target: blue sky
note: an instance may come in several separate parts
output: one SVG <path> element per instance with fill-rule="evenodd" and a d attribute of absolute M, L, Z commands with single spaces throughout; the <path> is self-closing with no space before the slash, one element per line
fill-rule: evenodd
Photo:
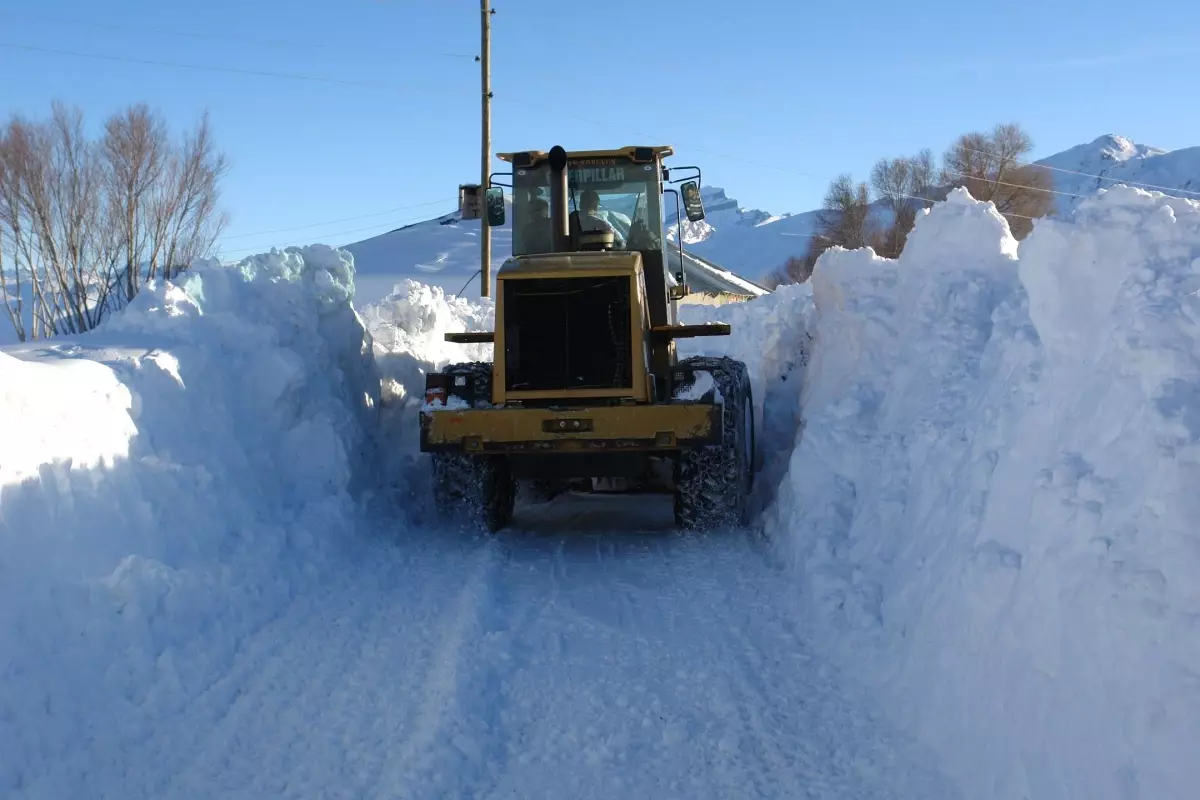
<path fill-rule="evenodd" d="M 617 0 L 593 4 L 555 0 L 493 0 L 493 150 L 670 143 L 680 152 L 674 163 L 701 165 L 706 184 L 722 186 L 743 205 L 778 212 L 815 208 L 829 180 L 843 170 L 864 178 L 875 159 L 931 147 L 938 156 L 958 133 L 1015 120 L 1032 132 L 1038 158 L 1110 132 L 1170 150 L 1200 144 L 1192 72 L 1200 47 L 1200 5 L 1180 0 L 1140 16 L 1111 1 L 993 5 L 932 0 L 922 3 L 803 3 L 796 0 L 694 0 L 688 4 Z M 93 124 L 124 104 L 143 101 L 162 110 L 176 131 L 190 125 L 206 107 L 233 168 L 224 185 L 224 205 L 234 216 L 222 246 L 229 257 L 308 240 L 344 244 L 453 209 L 457 184 L 479 179 L 478 4 L 475 0 L 214 0 L 198 5 L 137 0 L 0 2 L 1 111 L 43 116 L 54 97 L 80 106 Z M 153 63 L 84 58 L 80 53 Z"/>

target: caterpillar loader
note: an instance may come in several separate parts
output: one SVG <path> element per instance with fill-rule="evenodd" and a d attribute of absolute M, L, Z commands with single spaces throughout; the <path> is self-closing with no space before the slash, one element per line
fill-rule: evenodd
<path fill-rule="evenodd" d="M 728 324 L 680 325 L 677 304 L 688 292 L 680 239 L 678 259 L 664 236 L 663 196 L 674 194 L 677 216 L 681 196 L 689 221 L 704 219 L 697 167 L 672 168 L 696 172 L 678 191 L 663 184 L 680 183 L 662 163 L 674 151 L 667 145 L 569 153 L 557 145 L 549 150 L 497 154 L 512 166 L 512 252 L 495 274 L 495 330 L 447 333 L 447 342 L 494 344 L 492 361 L 457 363 L 426 375 L 424 400 L 420 414 L 420 450 L 432 454 L 433 499 L 442 513 L 465 513 L 492 533 L 511 523 L 519 484 L 563 487 L 574 481 L 626 491 L 673 493 L 676 525 L 687 530 L 710 529 L 746 523 L 756 455 L 752 394 L 746 364 L 727 357 L 676 358 L 676 339 L 730 334 Z M 492 227 L 505 224 L 505 191 L 493 175 L 483 195 L 483 211 Z"/>

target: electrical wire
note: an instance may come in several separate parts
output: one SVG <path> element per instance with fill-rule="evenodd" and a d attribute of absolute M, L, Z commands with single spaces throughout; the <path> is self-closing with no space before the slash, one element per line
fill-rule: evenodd
<path fill-rule="evenodd" d="M 315 228 L 327 225 L 359 220 L 394 213 L 399 211 L 431 206 L 443 203 L 456 202 L 456 198 L 445 198 L 428 202 L 398 207 L 382 211 L 351 217 L 330 220 L 298 226 L 259 231 L 231 236 L 222 237 L 220 241 L 228 241 L 285 232 Z"/>
<path fill-rule="evenodd" d="M 20 43 L 0 41 L 0 48 L 145 65 L 188 69 L 332 84 L 434 93 L 446 93 L 446 87 L 429 87 L 373 81 L 333 78 L 321 76 L 147 59 L 53 48 Z M 1187 190 L 1046 165 L 1031 161 L 1011 158 L 1014 163 L 1038 167 L 1053 171 L 1149 189 L 1180 199 L 1174 192 L 1200 197 L 1200 191 Z M 219 34 L 144 29 L 90 21 L 64 21 L 65 23 L 121 30 L 138 31 L 153 35 L 225 39 L 250 43 L 295 44 L 281 40 L 267 40 Z M 691 151 L 730 161 L 739 161 L 749 165 L 774 169 L 822 180 L 827 178 L 810 173 L 702 148 L 690 147 Z M 506 102 L 523 105 L 595 125 L 616 129 L 617 125 L 517 97 L 505 97 Z M 995 183 L 1079 198 L 1087 197 L 1078 194 L 1003 182 Z M 999 157 L 997 153 L 954 145 L 957 149 L 991 157 Z M 473 55 L 454 53 L 436 53 L 440 56 L 475 59 Z M 313 47 L 329 46 L 312 42 Z M 648 134 L 635 133 L 650 138 Z M 463 94 L 474 93 L 464 90 Z"/>
<path fill-rule="evenodd" d="M 430 87 L 382 82 L 335 78 L 303 74 L 168 61 L 95 53 L 0 41 L 0 48 L 116 62 L 130 63 L 151 66 L 178 68 L 252 76 L 314 82 L 328 84 L 441 94 L 447 92 L 446 87 Z M 475 93 L 464 91 L 463 95 Z"/>
<path fill-rule="evenodd" d="M 324 240 L 351 234 L 374 230 L 379 230 L 379 235 L 412 224 L 429 220 L 424 216 L 420 216 L 362 227 L 323 234 L 317 238 Z M 313 238 L 304 238 L 281 243 L 277 243 L 238 248 L 230 251 L 224 251 L 228 254 L 247 254 L 263 252 L 273 247 L 286 247 L 313 243 Z"/>
<path fill-rule="evenodd" d="M 0 48 L 5 48 L 73 57 L 139 64 L 149 66 L 181 68 L 243 75 L 344 85 L 437 93 L 447 93 L 446 87 L 424 87 L 384 82 L 334 78 L 321 76 L 157 60 L 86 52 L 1 41 Z M 716 158 L 807 177 L 828 182 L 829 177 L 782 165 L 762 162 L 744 157 L 697 147 L 688 147 L 689 150 Z M 1029 164 L 1060 172 L 1162 191 L 1166 194 L 1176 191 L 1199 196 L 1196 192 L 1044 165 L 1012 158 L 1015 163 Z M 505 97 L 507 102 L 547 111 L 593 125 L 613 129 L 621 129 L 615 124 L 518 97 Z M 1076 198 L 1088 197 L 1080 194 L 998 181 L 994 183 Z M 377 216 L 406 208 L 395 209 L 340 220 L 346 221 Z M 928 198 L 893 192 L 892 196 L 928 202 Z M 999 212 L 1005 216 L 1033 220 L 1037 217 L 1010 212 Z M 316 227 L 327 222 L 261 233 L 281 232 Z M 341 235 L 383 226 L 369 226 L 329 235 Z M 963 150 L 990 156 L 998 154 L 959 146 Z M 634 131 L 635 135 L 657 140 L 662 138 Z M 257 234 L 242 234 L 228 239 L 247 238 Z M 970 177 L 964 173 L 950 172 L 961 177 Z M 431 201 L 428 205 L 444 201 Z"/>
<path fill-rule="evenodd" d="M 1200 191 L 1195 191 L 1177 188 L 1168 187 L 1097 174 L 1068 169 L 1015 158 L 1009 158 L 1015 163 L 1030 166 L 1034 166 L 1048 170 L 1101 180 L 1106 180 L 1135 187 L 1156 190 L 1164 193 L 1177 192 L 1200 197 Z M 1003 155 L 988 151 L 975 149 L 956 144 L 952 146 L 963 151 L 998 158 Z"/>
<path fill-rule="evenodd" d="M 258 46 L 268 46 L 311 49 L 332 49 L 343 51 L 354 45 L 340 42 L 305 41 L 252 37 L 235 34 L 156 29 L 91 20 L 35 14 L 22 10 L 5 9 L 0 14 L 14 16 L 49 23 L 56 26 L 70 26 L 128 32 L 146 36 L 188 38 L 203 40 L 238 42 Z M 459 59 L 474 60 L 475 55 L 471 54 L 437 51 L 408 51 L 414 54 Z"/>

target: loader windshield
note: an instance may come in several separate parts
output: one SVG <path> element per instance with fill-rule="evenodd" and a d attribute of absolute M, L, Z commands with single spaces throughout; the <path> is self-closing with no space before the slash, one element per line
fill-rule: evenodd
<path fill-rule="evenodd" d="M 636 163 L 625 157 L 574 159 L 568 162 L 568 214 L 586 229 L 607 223 L 615 232 L 615 250 L 662 250 L 662 198 L 657 165 Z M 549 252 L 553 250 L 550 205 L 550 174 L 548 162 L 535 167 L 515 169 L 513 177 L 513 255 Z"/>

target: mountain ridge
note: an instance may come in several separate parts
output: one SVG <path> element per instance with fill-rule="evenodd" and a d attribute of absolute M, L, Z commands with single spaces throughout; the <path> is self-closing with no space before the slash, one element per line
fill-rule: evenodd
<path fill-rule="evenodd" d="M 478 271 L 479 223 L 461 220 L 455 211 L 344 246 L 355 256 L 360 292 L 372 299 L 380 299 L 406 278 L 438 285 L 450 294 L 465 289 Z M 701 187 L 707 218 L 699 223 L 683 222 L 684 249 L 749 280 L 761 283 L 791 256 L 802 255 L 817 226 L 818 209 L 779 213 L 742 205 L 722 187 L 707 185 Z M 1054 212 L 1067 217 L 1080 201 L 1100 189 L 1126 182 L 1133 186 L 1144 184 L 1162 191 L 1200 201 L 1200 146 L 1171 150 L 1145 145 L 1113 132 L 1031 162 L 1051 169 L 1057 194 Z M 493 230 L 492 268 L 497 270 L 511 248 L 511 230 L 507 224 Z M 668 237 L 674 242 L 678 229 L 674 204 L 668 201 L 665 215 Z"/>

